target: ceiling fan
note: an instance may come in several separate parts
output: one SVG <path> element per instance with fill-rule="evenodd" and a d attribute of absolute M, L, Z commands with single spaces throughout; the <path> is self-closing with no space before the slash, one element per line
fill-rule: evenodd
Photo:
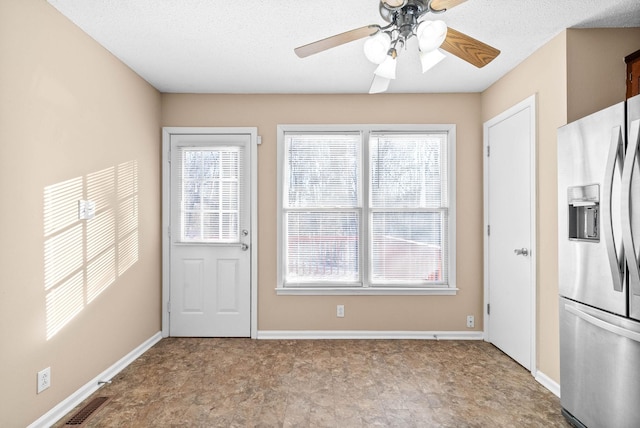
<path fill-rule="evenodd" d="M 369 93 L 379 93 L 387 90 L 391 80 L 395 79 L 397 49 L 403 47 L 410 38 L 417 37 L 421 64 L 423 73 L 446 57 L 441 49 L 479 68 L 484 67 L 499 55 L 499 50 L 456 30 L 447 27 L 443 21 L 423 19 L 428 13 L 439 14 L 462 3 L 467 0 L 380 0 L 379 7 L 380 16 L 389 24 L 384 26 L 374 24 L 361 27 L 304 45 L 294 49 L 297 56 L 303 58 L 362 38 L 369 37 L 364 45 L 365 57 L 378 66 L 374 72 L 374 78 Z"/>

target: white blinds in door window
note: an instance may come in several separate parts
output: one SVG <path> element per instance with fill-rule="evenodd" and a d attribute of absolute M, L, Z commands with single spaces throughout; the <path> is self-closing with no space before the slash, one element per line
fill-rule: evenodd
<path fill-rule="evenodd" d="M 322 283 L 331 283 L 335 285 L 350 285 L 360 281 L 360 251 L 359 240 L 361 212 L 360 184 L 361 170 L 361 137 L 359 133 L 328 134 L 286 134 L 285 141 L 286 174 L 283 203 L 286 248 L 285 273 L 286 280 L 289 284 Z"/>
<path fill-rule="evenodd" d="M 239 242 L 239 221 L 243 207 L 241 203 L 243 197 L 240 193 L 243 171 L 243 148 L 235 146 L 214 146 L 210 147 L 180 147 L 178 156 L 179 162 L 179 182 L 178 197 L 180 201 L 180 230 L 182 242 L 205 243 L 232 243 Z"/>
<path fill-rule="evenodd" d="M 447 133 L 371 133 L 369 141 L 369 162 L 370 170 L 369 215 L 370 279 L 372 284 L 438 285 L 447 283 L 448 243 Z"/>

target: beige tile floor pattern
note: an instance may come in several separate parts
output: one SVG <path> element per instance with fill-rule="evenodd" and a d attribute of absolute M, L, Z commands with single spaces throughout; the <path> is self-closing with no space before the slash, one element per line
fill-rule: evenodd
<path fill-rule="evenodd" d="M 489 343 L 477 341 L 387 340 L 277 340 L 169 338 L 162 340 L 90 397 L 109 396 L 113 398 L 89 420 L 87 427 L 439 427 L 570 427 L 561 415 L 560 400 L 533 379 L 530 373 Z M 62 427 L 75 410 L 53 426 Z"/>

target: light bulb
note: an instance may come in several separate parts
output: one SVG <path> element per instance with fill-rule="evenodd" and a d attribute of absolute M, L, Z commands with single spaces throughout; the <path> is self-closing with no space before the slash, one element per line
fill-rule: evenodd
<path fill-rule="evenodd" d="M 419 42 L 419 47 L 422 52 L 427 52 L 438 48 L 445 40 L 447 33 L 447 27 L 445 23 L 439 19 L 435 21 L 424 21 L 418 25 L 416 34 Z"/>
<path fill-rule="evenodd" d="M 370 61 L 375 64 L 379 64 L 383 62 L 387 55 L 388 51 L 390 47 L 391 41 L 389 34 L 384 32 L 379 32 L 372 36 L 367 39 L 364 45 L 364 51 L 366 58 Z"/>

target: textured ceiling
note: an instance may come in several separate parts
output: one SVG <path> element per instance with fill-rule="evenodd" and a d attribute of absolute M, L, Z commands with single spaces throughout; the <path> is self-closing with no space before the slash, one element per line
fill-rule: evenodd
<path fill-rule="evenodd" d="M 367 24 L 385 24 L 378 12 L 378 0 L 278 0 L 48 0 L 48 2 L 160 91 L 192 93 L 368 93 L 375 66 L 367 61 L 362 50 L 364 41 L 360 40 L 302 59 L 293 54 L 295 47 Z M 501 50 L 499 57 L 481 70 L 451 55 L 427 73 L 421 74 L 415 39 L 399 52 L 397 77 L 387 92 L 396 93 L 477 92 L 484 90 L 541 46 L 566 28 L 623 27 L 640 27 L 640 0 L 470 0 L 437 16 L 452 27 Z"/>

